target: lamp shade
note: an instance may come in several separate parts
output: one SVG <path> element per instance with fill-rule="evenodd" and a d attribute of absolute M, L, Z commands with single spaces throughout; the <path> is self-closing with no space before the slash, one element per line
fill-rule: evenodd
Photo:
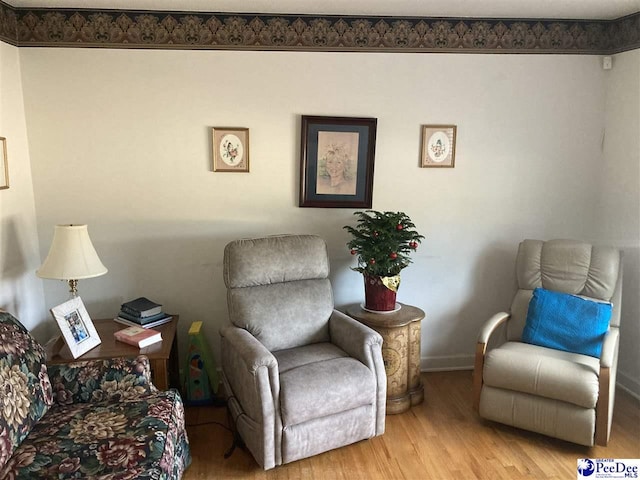
<path fill-rule="evenodd" d="M 108 271 L 99 258 L 89 236 L 87 225 L 56 225 L 52 244 L 47 257 L 36 273 L 38 277 L 50 279 L 75 280 L 96 277 L 104 274 Z"/>

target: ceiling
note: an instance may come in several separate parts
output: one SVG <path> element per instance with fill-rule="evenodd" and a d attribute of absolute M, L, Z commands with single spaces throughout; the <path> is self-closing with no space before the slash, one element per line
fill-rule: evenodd
<path fill-rule="evenodd" d="M 22 8 L 84 8 L 141 10 L 190 11 L 220 13 L 237 13 L 343 15 L 376 16 L 506 18 L 533 19 L 537 18 L 556 19 L 612 20 L 640 11 L 640 0 L 5 0 L 10 6 Z"/>

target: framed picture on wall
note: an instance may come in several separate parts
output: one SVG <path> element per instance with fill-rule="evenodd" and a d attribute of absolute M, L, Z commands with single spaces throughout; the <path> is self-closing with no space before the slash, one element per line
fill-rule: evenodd
<path fill-rule="evenodd" d="M 421 161 L 420 166 L 424 168 L 434 167 L 447 168 L 453 168 L 455 161 L 456 125 L 422 125 L 422 142 Z"/>
<path fill-rule="evenodd" d="M 228 127 L 213 127 L 212 132 L 213 172 L 249 172 L 249 129 L 241 127 L 234 128 Z"/>
<path fill-rule="evenodd" d="M 375 118 L 331 117 L 317 116 L 302 116 L 301 129 L 301 155 L 299 207 L 350 208 L 371 208 L 377 121 Z"/>
<path fill-rule="evenodd" d="M 80 297 L 75 297 L 68 301 L 51 309 L 52 314 L 74 359 L 77 358 L 101 343 L 101 340 L 96 330 Z"/>
<path fill-rule="evenodd" d="M 0 137 L 0 189 L 8 189 L 9 187 L 8 157 L 7 156 L 7 143 L 5 137 Z"/>

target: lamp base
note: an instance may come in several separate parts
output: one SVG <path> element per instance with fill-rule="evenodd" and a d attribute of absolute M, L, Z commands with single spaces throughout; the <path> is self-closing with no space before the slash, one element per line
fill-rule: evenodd
<path fill-rule="evenodd" d="M 77 297 L 77 293 L 78 293 L 77 289 L 78 281 L 77 279 L 69 279 L 68 282 L 70 289 L 69 291 L 72 298 L 73 298 Z"/>

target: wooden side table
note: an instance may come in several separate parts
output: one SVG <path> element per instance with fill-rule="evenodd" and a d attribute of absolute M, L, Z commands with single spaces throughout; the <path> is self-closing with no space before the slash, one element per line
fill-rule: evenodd
<path fill-rule="evenodd" d="M 126 325 L 120 324 L 111 319 L 104 319 L 92 320 L 98 334 L 101 340 L 101 344 L 74 360 L 66 344 L 58 350 L 52 345 L 47 344 L 47 363 L 52 365 L 57 364 L 64 364 L 89 360 L 100 360 L 116 358 L 134 358 L 140 355 L 146 355 L 150 361 L 152 381 L 159 390 L 166 390 L 170 387 L 180 388 L 178 353 L 176 329 L 179 318 L 179 315 L 172 315 L 172 321 L 153 328 L 162 333 L 162 341 L 141 349 L 114 339 L 114 332 L 126 328 Z"/>
<path fill-rule="evenodd" d="M 375 330 L 383 337 L 382 353 L 387 377 L 387 399 L 386 414 L 395 414 L 407 411 L 411 406 L 419 404 L 424 400 L 424 387 L 421 381 L 420 372 L 421 320 L 426 316 L 423 310 L 413 306 L 400 304 L 401 308 L 397 312 L 387 313 L 374 313 L 364 310 L 358 303 L 347 307 L 346 314 Z"/>

